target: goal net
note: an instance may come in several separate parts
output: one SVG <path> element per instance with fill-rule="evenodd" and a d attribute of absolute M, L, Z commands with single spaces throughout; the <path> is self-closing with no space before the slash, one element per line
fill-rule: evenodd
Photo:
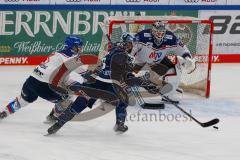
<path fill-rule="evenodd" d="M 192 55 L 197 61 L 196 69 L 191 73 L 187 73 L 183 70 L 180 88 L 182 88 L 184 91 L 203 96 L 208 97 L 210 96 L 210 74 L 211 70 L 212 48 L 212 37 L 213 23 L 208 20 L 201 20 L 193 17 L 169 16 L 117 16 L 119 17 L 113 16 L 115 17 L 110 17 L 108 23 L 105 24 L 105 32 L 107 32 L 103 34 L 108 34 L 111 39 L 111 42 L 118 42 L 122 33 L 127 32 L 133 35 L 140 31 L 151 27 L 151 24 L 157 20 L 162 20 L 165 24 L 167 29 L 173 32 L 183 43 L 187 45 Z M 169 52 L 168 55 L 169 59 L 174 62 L 176 61 L 175 52 Z M 102 48 L 106 50 L 108 43 L 108 39 L 105 37 L 103 37 Z M 98 56 L 102 57 L 105 52 L 104 51 Z M 159 79 L 159 77 L 155 77 L 155 79 Z"/>

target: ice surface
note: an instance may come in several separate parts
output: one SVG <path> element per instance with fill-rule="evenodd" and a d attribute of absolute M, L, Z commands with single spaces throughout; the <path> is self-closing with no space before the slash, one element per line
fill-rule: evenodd
<path fill-rule="evenodd" d="M 181 105 L 185 109 L 189 111 L 201 121 L 204 122 L 213 118 L 217 117 L 221 120 L 218 131 L 212 128 L 202 128 L 184 116 L 176 109 L 169 104 L 164 111 L 141 110 L 137 107 L 129 107 L 129 114 L 127 120 L 129 131 L 121 135 L 114 133 L 112 129 L 115 121 L 114 111 L 103 117 L 93 120 L 85 122 L 72 122 L 67 124 L 56 135 L 47 137 L 43 136 L 49 126 L 43 123 L 45 117 L 51 109 L 52 104 L 41 99 L 4 120 L 0 121 L 0 160 L 103 160 L 187 160 L 238 160 L 240 156 L 239 148 L 240 142 L 240 84 L 240 64 L 215 64 L 212 71 L 211 92 L 211 99 L 185 99 Z M 0 107 L 6 105 L 9 101 L 20 93 L 21 85 L 31 72 L 33 67 L 0 67 Z M 175 120 L 172 119 L 175 115 Z"/>

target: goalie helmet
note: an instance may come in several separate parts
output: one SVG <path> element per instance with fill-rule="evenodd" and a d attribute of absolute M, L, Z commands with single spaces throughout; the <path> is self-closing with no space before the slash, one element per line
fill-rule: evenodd
<path fill-rule="evenodd" d="M 66 56 L 70 56 L 80 54 L 82 51 L 83 43 L 80 37 L 73 35 L 69 35 L 71 36 L 67 36 L 65 39 L 65 50 L 68 51 L 64 53 L 68 55 Z"/>
<path fill-rule="evenodd" d="M 153 23 L 152 26 L 152 34 L 154 38 L 155 43 L 158 45 L 159 45 L 161 44 L 166 33 L 166 29 L 165 24 L 161 21 L 157 21 Z"/>

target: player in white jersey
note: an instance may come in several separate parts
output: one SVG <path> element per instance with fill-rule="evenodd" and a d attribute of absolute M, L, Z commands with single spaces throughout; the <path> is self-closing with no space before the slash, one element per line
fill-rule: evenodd
<path fill-rule="evenodd" d="M 79 37 L 75 36 L 68 36 L 65 40 L 65 48 L 61 51 L 57 51 L 51 54 L 46 61 L 42 63 L 35 68 L 33 72 L 24 83 L 22 88 L 21 95 L 17 97 L 12 101 L 5 107 L 0 112 L 0 120 L 15 112 L 21 108 L 26 106 L 30 103 L 34 102 L 39 97 L 40 97 L 54 103 L 58 103 L 65 100 L 68 96 L 67 92 L 64 88 L 68 85 L 74 75 L 71 72 L 82 64 L 80 56 L 82 52 L 83 41 Z M 75 81 L 83 82 L 83 78 L 77 74 Z M 84 102 L 86 101 L 84 97 L 80 97 L 78 101 Z"/>
<path fill-rule="evenodd" d="M 156 22 L 152 24 L 152 28 L 143 30 L 139 32 L 135 35 L 137 42 L 133 49 L 132 54 L 136 59 L 135 71 L 137 72 L 141 70 L 146 63 L 150 66 L 151 70 L 158 74 L 159 76 L 163 76 L 163 82 L 162 93 L 170 98 L 177 100 L 175 96 L 176 90 L 177 89 L 181 79 L 181 69 L 184 68 L 190 71 L 195 69 L 195 60 L 193 59 L 191 54 L 187 47 L 170 31 L 167 30 L 164 23 L 160 21 L 156 21 Z M 177 54 L 177 63 L 175 64 L 171 61 L 169 59 L 166 55 L 173 52 Z M 169 87 L 163 87 L 167 85 Z"/>

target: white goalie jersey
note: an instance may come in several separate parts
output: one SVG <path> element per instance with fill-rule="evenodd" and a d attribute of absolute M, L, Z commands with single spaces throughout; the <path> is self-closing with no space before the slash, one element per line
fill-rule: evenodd
<path fill-rule="evenodd" d="M 189 50 L 188 49 L 172 32 L 168 31 L 166 31 L 166 33 L 161 44 L 158 46 L 155 42 L 150 29 L 147 29 L 140 32 L 135 35 L 136 39 L 136 42 L 133 49 L 131 53 L 131 55 L 135 57 L 135 63 L 145 63 L 149 64 L 158 63 L 162 61 L 162 60 L 167 54 L 172 53 L 176 53 L 176 56 L 186 57 L 187 56 L 192 57 Z"/>

